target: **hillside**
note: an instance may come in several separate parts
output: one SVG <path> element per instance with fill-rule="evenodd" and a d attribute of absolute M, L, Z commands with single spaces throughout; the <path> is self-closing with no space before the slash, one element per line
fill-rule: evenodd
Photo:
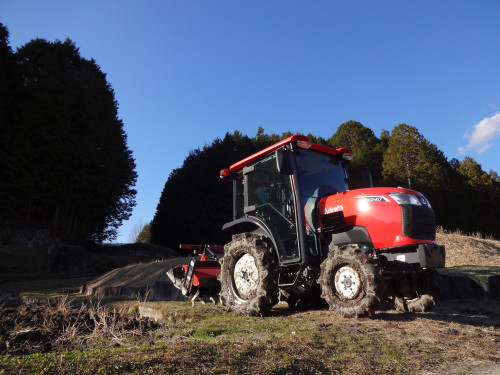
<path fill-rule="evenodd" d="M 482 266 L 500 266 L 500 241 L 496 240 L 480 238 L 480 237 L 467 236 L 458 232 L 450 233 L 446 233 L 440 230 L 437 234 L 437 242 L 446 247 L 446 267 L 453 267 L 469 265 Z"/>

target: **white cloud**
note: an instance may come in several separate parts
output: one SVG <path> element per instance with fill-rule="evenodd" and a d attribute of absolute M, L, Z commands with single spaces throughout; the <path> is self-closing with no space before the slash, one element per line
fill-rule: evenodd
<path fill-rule="evenodd" d="M 466 147 L 459 147 L 458 151 L 463 154 L 469 150 L 475 150 L 479 155 L 483 153 L 494 144 L 493 141 L 495 138 L 500 137 L 500 113 L 497 113 L 491 117 L 485 118 L 475 125 L 474 124 L 474 129 L 471 135 L 464 136 L 469 139 L 469 141 Z"/>

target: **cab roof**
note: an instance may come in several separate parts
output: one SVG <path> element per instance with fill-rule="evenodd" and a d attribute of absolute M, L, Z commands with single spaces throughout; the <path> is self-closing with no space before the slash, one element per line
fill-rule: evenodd
<path fill-rule="evenodd" d="M 336 156 L 341 156 L 345 153 L 351 153 L 351 150 L 344 148 L 339 148 L 335 149 L 330 147 L 314 143 L 310 141 L 309 137 L 302 135 L 293 135 L 266 148 L 239 161 L 230 166 L 229 171 L 234 172 L 238 171 L 245 166 L 254 162 L 262 157 L 283 146 L 289 143 L 297 142 L 298 146 L 302 148 L 309 148 L 321 152 Z"/>

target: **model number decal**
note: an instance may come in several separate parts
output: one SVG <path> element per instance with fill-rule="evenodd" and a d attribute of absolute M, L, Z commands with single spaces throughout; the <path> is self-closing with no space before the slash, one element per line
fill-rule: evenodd
<path fill-rule="evenodd" d="M 383 196 L 359 196 L 355 198 L 357 199 L 361 199 L 368 202 L 390 202 L 390 200 Z"/>
<path fill-rule="evenodd" d="M 328 214 L 340 211 L 343 211 L 344 209 L 342 205 L 338 205 L 335 207 L 330 207 L 326 209 L 324 209 L 323 214 Z"/>

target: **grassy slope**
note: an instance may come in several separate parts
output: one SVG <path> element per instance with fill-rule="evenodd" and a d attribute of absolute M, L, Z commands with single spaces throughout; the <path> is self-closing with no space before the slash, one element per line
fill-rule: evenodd
<path fill-rule="evenodd" d="M 108 253 L 102 253 L 90 252 L 90 258 L 93 272 L 89 275 L 80 275 L 76 277 L 66 277 L 62 278 L 56 274 L 51 274 L 47 273 L 47 261 L 48 257 L 46 248 L 25 248 L 9 246 L 0 246 L 0 296 L 6 293 L 11 295 L 19 293 L 23 295 L 34 296 L 50 295 L 61 292 L 76 293 L 83 283 L 93 280 L 97 277 L 111 270 L 140 262 L 151 261 L 151 258 L 125 255 L 111 255 Z M 132 246 L 135 248 L 143 249 L 143 247 Z"/>
<path fill-rule="evenodd" d="M 466 265 L 487 266 L 500 266 L 500 241 L 489 239 L 485 239 L 478 237 L 467 236 L 459 233 L 446 233 L 439 231 L 436 239 L 439 244 L 445 245 L 447 254 L 446 263 L 446 267 L 453 267 Z"/>

